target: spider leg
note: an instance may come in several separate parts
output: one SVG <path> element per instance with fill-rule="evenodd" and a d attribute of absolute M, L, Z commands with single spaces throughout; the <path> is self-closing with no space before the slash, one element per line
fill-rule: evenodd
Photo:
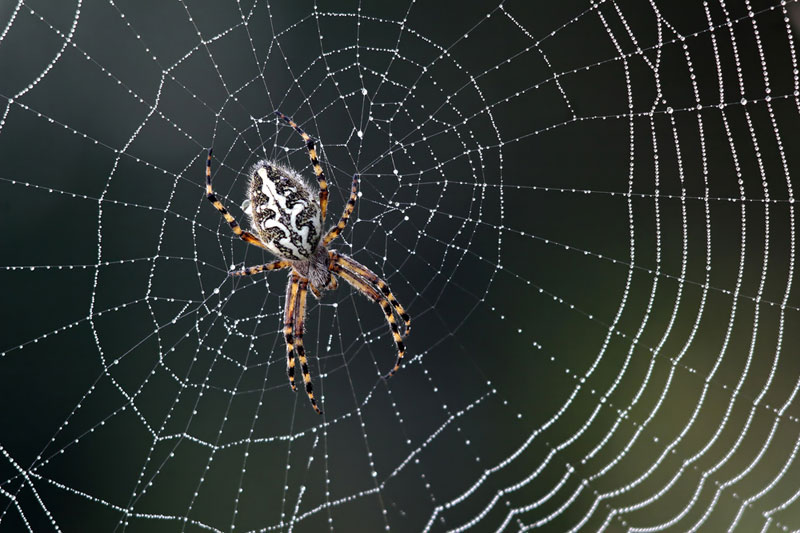
<path fill-rule="evenodd" d="M 327 288 L 329 290 L 335 291 L 338 287 L 338 282 L 335 277 L 336 276 L 331 276 L 330 282 L 328 283 Z"/>
<path fill-rule="evenodd" d="M 396 344 L 398 352 L 397 360 L 393 368 L 386 377 L 392 377 L 399 369 L 405 354 L 405 346 L 400 335 L 398 326 L 393 314 L 392 308 L 386 298 L 365 280 L 353 272 L 338 264 L 332 264 L 332 270 L 360 292 L 367 297 L 380 304 L 383 310 Z"/>
<path fill-rule="evenodd" d="M 327 182 L 322 168 L 318 160 L 314 139 L 310 136 L 290 118 L 279 111 L 275 110 L 275 114 L 289 125 L 302 137 L 305 142 L 312 165 L 320 187 L 319 198 L 322 220 L 325 220 L 328 198 Z"/>
<path fill-rule="evenodd" d="M 233 276 L 247 276 L 257 274 L 266 271 L 282 269 L 290 267 L 291 263 L 285 260 L 280 260 L 269 263 L 250 267 L 243 267 L 239 270 L 232 270 L 228 273 Z"/>
<path fill-rule="evenodd" d="M 410 333 L 411 325 L 410 317 L 405 311 L 401 304 L 397 301 L 388 285 L 373 272 L 350 257 L 334 252 L 329 252 L 329 255 L 333 261 L 343 266 L 348 270 L 367 280 L 378 288 L 386 298 L 392 305 L 404 322 L 405 326 L 405 332 L 404 337 Z"/>
<path fill-rule="evenodd" d="M 351 214 L 354 210 L 358 195 L 358 187 L 359 177 L 357 173 L 353 177 L 351 192 L 349 199 L 342 215 L 337 225 L 330 230 L 325 236 L 322 243 L 326 246 L 337 237 L 345 227 Z"/>
<path fill-rule="evenodd" d="M 307 359 L 304 349 L 303 340 L 305 311 L 306 307 L 307 289 L 309 284 L 309 280 L 301 277 L 299 283 L 298 304 L 295 313 L 295 320 L 296 334 L 295 338 L 297 355 L 300 362 L 306 392 L 313 408 L 319 414 L 323 414 L 317 404 L 313 390 Z"/>
<path fill-rule="evenodd" d="M 309 284 L 309 288 L 316 299 L 318 300 L 322 298 L 322 295 L 320 291 L 313 284 Z"/>
<path fill-rule="evenodd" d="M 246 231 L 243 231 L 233 216 L 227 210 L 216 197 L 213 191 L 211 183 L 211 163 L 212 149 L 209 149 L 207 158 L 206 173 L 206 188 L 207 198 L 222 215 L 229 224 L 233 232 L 243 240 L 249 243 L 264 249 L 267 249 L 260 240 L 252 234 Z"/>
<path fill-rule="evenodd" d="M 296 392 L 295 377 L 294 379 L 295 366 L 294 347 L 293 330 L 295 318 L 295 308 L 297 303 L 299 275 L 292 271 L 287 289 L 284 316 L 284 334 L 287 353 L 287 373 L 292 390 Z"/>

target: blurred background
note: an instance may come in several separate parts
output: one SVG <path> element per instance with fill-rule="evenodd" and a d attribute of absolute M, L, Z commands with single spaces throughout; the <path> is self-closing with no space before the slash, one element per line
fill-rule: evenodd
<path fill-rule="evenodd" d="M 800 433 L 795 189 L 800 135 L 797 3 L 780 1 L 671 3 L 662 1 L 530 2 L 264 2 L 6 0 L 0 3 L 0 255 L 3 300 L 0 345 L 0 531 L 609 531 L 782 531 L 800 529 Z M 384 277 L 414 320 L 404 366 L 393 379 L 382 380 L 397 356 L 381 310 L 344 283 L 319 301 L 309 298 L 305 340 L 323 416 L 287 386 L 282 326 L 286 272 L 232 279 L 229 267 L 269 262 L 270 255 L 237 239 L 204 195 L 206 150 L 214 146 L 213 179 L 218 196 L 243 225 L 248 168 L 264 157 L 295 168 L 316 185 L 302 139 L 273 116 L 279 108 L 318 140 L 331 193 L 328 222 L 333 225 L 345 205 L 352 175 L 359 172 L 361 197 L 347 230 L 334 246 Z"/>

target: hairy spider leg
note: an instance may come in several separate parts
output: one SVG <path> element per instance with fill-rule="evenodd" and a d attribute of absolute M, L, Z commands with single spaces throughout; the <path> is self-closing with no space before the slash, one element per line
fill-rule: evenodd
<path fill-rule="evenodd" d="M 334 261 L 342 265 L 348 270 L 367 280 L 378 288 L 381 292 L 392 305 L 405 324 L 405 331 L 403 336 L 407 336 L 410 332 L 411 328 L 411 322 L 410 317 L 399 302 L 395 298 L 388 284 L 384 281 L 368 268 L 349 257 L 332 251 L 329 255 Z"/>
<path fill-rule="evenodd" d="M 314 139 L 309 135 L 289 117 L 277 110 L 276 109 L 275 114 L 290 126 L 302 137 L 305 142 L 315 175 L 317 176 L 320 190 L 319 195 L 319 202 L 321 210 L 321 216 L 323 221 L 325 220 L 328 200 L 328 193 L 326 177 L 322 168 L 318 160 L 318 156 L 316 151 Z"/>
<path fill-rule="evenodd" d="M 313 408 L 318 414 L 322 414 L 315 398 L 306 356 L 303 343 L 304 324 L 307 295 L 307 291 L 309 280 L 304 278 L 300 278 L 299 283 L 298 305 L 295 310 L 295 347 L 300 363 L 306 392 Z"/>
<path fill-rule="evenodd" d="M 287 353 L 287 374 L 289 379 L 291 390 L 296 391 L 295 379 L 294 375 L 295 371 L 294 343 L 293 334 L 293 330 L 295 315 L 295 309 L 297 301 L 299 274 L 292 272 L 287 288 L 284 316 L 284 334 Z"/>
<path fill-rule="evenodd" d="M 266 249 L 265 245 L 256 237 L 247 231 L 243 231 L 235 219 L 215 196 L 211 183 L 211 167 L 212 149 L 209 149 L 207 158 L 206 173 L 206 190 L 207 198 L 222 215 L 229 224 L 233 232 L 244 241 L 257 246 L 263 249 Z"/>
<path fill-rule="evenodd" d="M 338 287 L 338 281 L 337 281 L 335 276 L 331 276 L 330 282 L 328 284 L 327 289 L 330 290 L 335 291 Z"/>
<path fill-rule="evenodd" d="M 339 262 L 332 264 L 332 270 L 341 277 L 362 294 L 379 304 L 382 308 L 396 344 L 398 354 L 394 368 L 384 377 L 388 378 L 394 375 L 400 369 L 405 352 L 405 346 L 400 335 L 398 326 L 393 313 L 392 308 L 386 298 L 364 279 L 341 264 Z"/>
<path fill-rule="evenodd" d="M 327 246 L 332 241 L 339 236 L 345 227 L 350 217 L 354 210 L 358 196 L 358 188 L 359 178 L 358 174 L 354 174 L 351 189 L 351 193 L 342 215 L 337 225 L 328 232 L 323 239 L 323 245 Z"/>
<path fill-rule="evenodd" d="M 322 294 L 313 284 L 309 284 L 309 288 L 316 299 L 319 300 L 322 298 Z"/>
<path fill-rule="evenodd" d="M 229 271 L 229 274 L 233 276 L 248 276 L 260 273 L 266 271 L 284 269 L 290 267 L 291 263 L 286 260 L 278 260 L 273 262 L 250 267 L 243 267 L 242 269 Z"/>

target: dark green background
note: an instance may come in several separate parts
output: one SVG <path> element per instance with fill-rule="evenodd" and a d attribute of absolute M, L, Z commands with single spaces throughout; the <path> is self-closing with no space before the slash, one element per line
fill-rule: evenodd
<path fill-rule="evenodd" d="M 433 531 L 466 525 L 503 490 L 475 531 L 495 531 L 514 508 L 536 505 L 509 520 L 507 531 L 542 520 L 541 530 L 620 531 L 675 521 L 667 531 L 686 531 L 704 517 L 700 531 L 727 530 L 743 502 L 780 478 L 741 515 L 738 531 L 760 531 L 767 512 L 800 490 L 796 453 L 800 423 L 795 394 L 800 369 L 793 180 L 798 171 L 797 43 L 777 1 L 719 5 L 702 3 L 644 2 L 348 2 L 82 2 L 33 1 L 0 3 L 0 28 L 16 17 L 0 43 L 0 181 L 3 314 L 0 344 L 0 531 L 128 531 L 287 530 L 295 513 L 294 531 L 420 531 L 438 508 L 458 498 L 500 464 L 468 497 L 437 513 Z M 236 240 L 203 195 L 204 152 L 213 143 L 215 188 L 239 220 L 249 165 L 271 157 L 311 175 L 301 140 L 270 117 L 276 107 L 291 115 L 323 143 L 323 163 L 330 179 L 332 220 L 342 209 L 353 172 L 362 174 L 360 204 L 338 248 L 382 274 L 415 319 L 405 366 L 391 382 L 380 380 L 395 358 L 379 308 L 343 285 L 319 303 L 310 298 L 306 342 L 325 414 L 322 419 L 286 383 L 281 325 L 284 273 L 236 281 L 225 275 L 230 264 L 266 262 L 269 256 Z M 800 528 L 797 502 L 774 514 L 770 528 Z M 642 509 L 613 513 L 652 498 Z"/>

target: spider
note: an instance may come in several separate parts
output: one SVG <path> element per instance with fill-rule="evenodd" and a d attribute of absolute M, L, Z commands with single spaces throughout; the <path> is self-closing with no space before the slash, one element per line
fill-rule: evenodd
<path fill-rule="evenodd" d="M 212 150 L 209 148 L 206 169 L 206 197 L 228 222 L 234 234 L 246 242 L 266 250 L 277 256 L 278 260 L 260 265 L 230 270 L 231 276 L 248 276 L 271 270 L 291 269 L 287 286 L 284 313 L 284 335 L 287 352 L 287 372 L 291 389 L 295 392 L 295 354 L 300 363 L 306 392 L 313 408 L 318 414 L 322 413 L 316 401 L 303 342 L 304 322 L 308 289 L 320 300 L 323 291 L 337 289 L 336 275 L 346 281 L 358 291 L 381 306 L 397 346 L 397 358 L 393 368 L 386 377 L 392 377 L 400 367 L 406 349 L 402 340 L 410 331 L 410 317 L 394 296 L 386 282 L 368 268 L 349 257 L 327 247 L 341 234 L 354 210 L 358 195 L 359 175 L 354 174 L 349 199 L 338 224 L 322 235 L 322 228 L 326 215 L 328 196 L 327 183 L 324 172 L 318 161 L 314 140 L 291 119 L 278 111 L 274 111 L 276 115 L 294 129 L 304 140 L 319 186 L 319 201 L 315 200 L 309 187 L 297 172 L 270 160 L 261 160 L 254 164 L 249 172 L 248 200 L 242 205 L 251 222 L 252 233 L 243 230 L 214 194 L 211 183 L 211 166 Z M 402 319 L 405 325 L 404 336 L 400 333 L 395 313 Z"/>

